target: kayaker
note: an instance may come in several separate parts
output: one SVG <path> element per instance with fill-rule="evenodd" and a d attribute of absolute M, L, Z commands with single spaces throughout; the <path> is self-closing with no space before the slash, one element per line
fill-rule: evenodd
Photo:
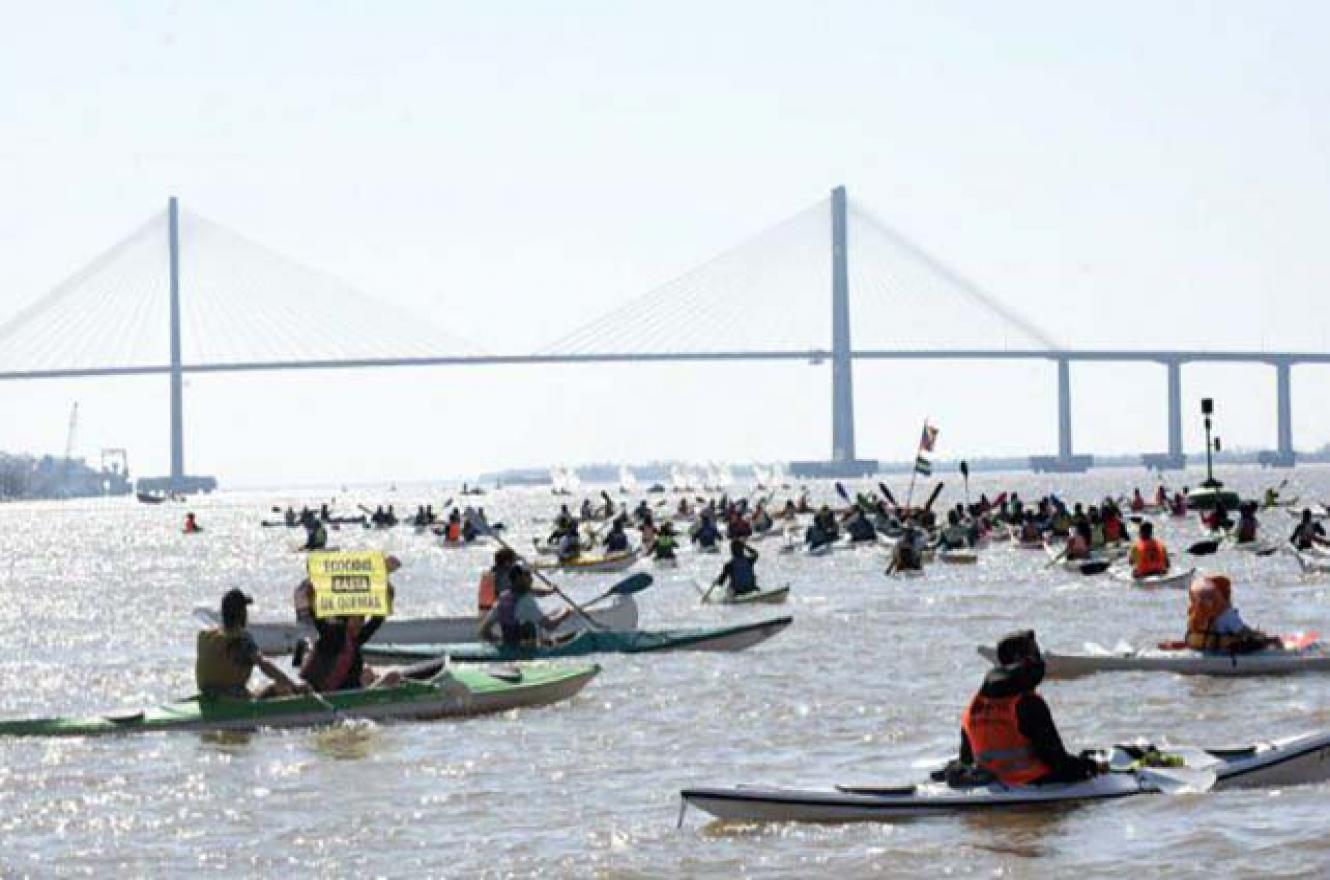
<path fill-rule="evenodd" d="M 1129 560 L 1132 567 L 1132 576 L 1137 579 L 1167 573 L 1170 563 L 1166 547 L 1162 542 L 1153 537 L 1153 524 L 1147 521 L 1140 524 L 1138 540 L 1131 549 Z"/>
<path fill-rule="evenodd" d="M 1069 560 L 1083 560 L 1090 558 L 1092 543 L 1091 538 L 1092 534 L 1090 523 L 1086 520 L 1080 520 L 1076 524 L 1067 540 L 1063 556 Z"/>
<path fill-rule="evenodd" d="M 581 556 L 582 548 L 577 529 L 575 526 L 564 533 L 558 544 L 557 556 L 560 562 L 570 562 Z"/>
<path fill-rule="evenodd" d="M 1094 760 L 1069 754 L 1064 747 L 1047 704 L 1036 691 L 1044 675 L 1044 663 L 1033 631 L 1026 630 L 1009 634 L 997 643 L 997 665 L 986 674 L 982 686 L 963 715 L 960 752 L 960 762 L 987 771 L 1008 787 L 1084 781 L 1098 774 L 1102 768 Z"/>
<path fill-rule="evenodd" d="M 1130 540 L 1130 536 L 1125 523 L 1122 518 L 1121 513 L 1115 505 L 1105 506 L 1103 521 L 1104 538 L 1106 544 L 1115 544 Z"/>
<path fill-rule="evenodd" d="M 703 549 L 710 549 L 716 547 L 722 539 L 722 535 L 716 525 L 712 514 L 708 511 L 703 511 L 698 524 L 691 536 L 691 540 Z"/>
<path fill-rule="evenodd" d="M 919 542 L 919 535 L 912 522 L 907 522 L 893 550 L 891 563 L 887 571 L 888 575 L 897 571 L 921 571 L 923 567 L 923 560 Z"/>
<path fill-rule="evenodd" d="M 1232 602 L 1232 582 L 1228 576 L 1220 574 L 1198 576 L 1189 587 L 1189 602 L 1186 644 L 1192 649 L 1206 652 L 1235 654 L 1282 648 L 1282 640 L 1248 626 Z"/>
<path fill-rule="evenodd" d="M 222 626 L 198 632 L 196 646 L 196 686 L 204 698 L 227 697 L 237 699 L 254 699 L 246 685 L 256 666 L 273 682 L 258 694 L 258 699 L 309 692 L 309 686 L 295 681 L 262 654 L 247 628 L 247 607 L 253 600 L 239 589 L 232 589 L 223 596 L 221 603 Z"/>
<path fill-rule="evenodd" d="M 608 553 L 619 553 L 628 552 L 630 548 L 629 540 L 624 530 L 624 522 L 622 518 L 616 518 L 604 540 L 604 547 Z"/>
<path fill-rule="evenodd" d="M 401 674 L 394 669 L 381 675 L 363 662 L 362 649 L 387 618 L 380 616 L 353 616 L 345 618 L 312 618 L 312 624 L 318 635 L 302 664 L 300 677 L 321 693 L 343 690 L 393 686 L 401 681 Z M 386 555 L 384 561 L 389 576 L 401 568 L 401 562 L 396 556 Z M 395 591 L 390 579 L 387 585 L 390 604 Z"/>
<path fill-rule="evenodd" d="M 1311 510 L 1304 508 L 1300 520 L 1290 537 L 1289 542 L 1299 551 L 1309 550 L 1318 545 L 1324 546 L 1328 544 L 1325 530 L 1321 524 L 1313 520 Z"/>
<path fill-rule="evenodd" d="M 294 527 L 300 523 L 295 512 L 291 506 L 288 506 L 284 513 L 284 521 L 287 528 Z"/>
<path fill-rule="evenodd" d="M 970 531 L 966 526 L 962 524 L 961 513 L 954 509 L 947 512 L 947 526 L 942 529 L 939 540 L 939 547 L 944 550 L 961 550 L 971 546 Z"/>
<path fill-rule="evenodd" d="M 1256 542 L 1259 525 L 1256 515 L 1257 506 L 1255 502 L 1248 501 L 1240 507 L 1239 516 L 1234 537 L 1235 543 L 1240 544 Z"/>
<path fill-rule="evenodd" d="M 1134 489 L 1132 498 L 1130 504 L 1130 508 L 1133 513 L 1142 513 L 1145 509 L 1146 503 L 1139 487 Z"/>
<path fill-rule="evenodd" d="M 326 526 L 316 518 L 311 516 L 304 521 L 307 534 L 306 542 L 301 549 L 308 551 L 325 549 L 328 537 Z"/>
<path fill-rule="evenodd" d="M 732 540 L 742 540 L 751 536 L 753 531 L 752 526 L 739 510 L 736 508 L 729 518 L 727 524 L 727 537 Z"/>
<path fill-rule="evenodd" d="M 862 509 L 855 508 L 850 515 L 849 520 L 846 524 L 846 531 L 851 543 L 862 543 L 875 541 L 877 537 L 877 529 L 864 513 Z"/>
<path fill-rule="evenodd" d="M 185 516 L 183 531 L 186 534 L 192 534 L 202 531 L 201 527 L 197 523 L 195 514 L 191 512 L 187 512 Z"/>
<path fill-rule="evenodd" d="M 730 544 L 731 557 L 723 567 L 713 586 L 723 586 L 727 584 L 730 594 L 737 596 L 757 592 L 758 588 L 755 570 L 755 564 L 759 557 L 758 552 L 741 540 L 732 540 Z"/>
<path fill-rule="evenodd" d="M 506 546 L 496 551 L 493 558 L 493 565 L 482 576 L 479 584 L 477 601 L 479 612 L 483 614 L 493 608 L 501 594 L 511 586 L 511 573 L 518 560 L 517 553 Z"/>
<path fill-rule="evenodd" d="M 643 529 L 643 545 L 648 547 L 647 556 L 657 560 L 676 559 L 677 542 L 675 538 L 674 531 L 671 522 L 663 523 L 659 531 L 654 533 L 652 540 L 648 541 L 646 528 Z"/>
<path fill-rule="evenodd" d="M 755 509 L 752 520 L 752 527 L 754 532 L 760 535 L 769 532 L 774 526 L 774 521 L 766 509 L 763 502 L 759 501 Z"/>
<path fill-rule="evenodd" d="M 1267 508 L 1272 508 L 1278 505 L 1280 493 L 1278 489 L 1274 487 L 1269 487 L 1264 491 L 1263 500 L 1263 506 Z"/>
<path fill-rule="evenodd" d="M 515 566 L 511 572 L 509 589 L 503 591 L 494 607 L 487 612 L 480 624 L 479 632 L 482 639 L 508 646 L 532 646 L 538 644 L 541 631 L 554 630 L 572 611 L 567 610 L 550 615 L 546 615 L 532 594 L 532 576 L 529 570 L 521 566 Z"/>

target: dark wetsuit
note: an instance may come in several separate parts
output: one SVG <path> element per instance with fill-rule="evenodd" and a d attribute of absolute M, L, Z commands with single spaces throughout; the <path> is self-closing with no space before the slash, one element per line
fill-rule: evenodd
<path fill-rule="evenodd" d="M 1036 755 L 1053 770 L 1031 784 L 1081 781 L 1092 777 L 1096 771 L 1095 761 L 1067 753 L 1059 735 L 1046 702 L 1034 691 L 1042 677 L 1042 667 L 995 667 L 987 673 L 980 690 L 981 695 L 996 698 L 1024 694 L 1017 705 L 1017 719 L 1020 732 L 1029 739 Z M 960 762 L 970 765 L 974 764 L 973 752 L 966 733 L 961 733 Z"/>

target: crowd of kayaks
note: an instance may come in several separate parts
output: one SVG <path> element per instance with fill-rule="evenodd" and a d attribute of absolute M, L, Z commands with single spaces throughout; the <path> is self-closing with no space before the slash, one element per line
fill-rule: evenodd
<path fill-rule="evenodd" d="M 77 717 L 0 721 L 0 736 L 89 736 L 166 731 L 231 731 L 316 726 L 347 719 L 430 720 L 545 706 L 575 697 L 601 670 L 600 665 L 560 662 L 593 655 L 701 651 L 739 652 L 773 637 L 793 622 L 784 616 L 706 627 L 639 629 L 639 610 L 632 596 L 652 581 L 641 571 L 612 587 L 613 602 L 572 615 L 539 646 L 511 647 L 476 641 L 480 618 L 474 615 L 388 620 L 364 648 L 366 660 L 401 668 L 405 680 L 391 687 L 261 700 L 191 698 L 155 707 Z M 1108 746 L 1099 753 L 1109 772 L 1083 782 L 1019 787 L 991 783 L 959 784 L 939 770 L 916 784 L 888 785 L 852 781 L 827 789 L 796 789 L 760 785 L 688 787 L 681 792 L 683 803 L 727 822 L 819 822 L 870 821 L 1244 787 L 1295 785 L 1330 780 L 1330 733 L 1314 733 L 1237 746 L 1187 746 L 1139 741 Z M 1286 635 L 1281 646 L 1243 654 L 1207 654 L 1172 641 L 1138 648 L 1121 642 L 1111 649 L 1089 642 L 1078 652 L 1044 651 L 1046 670 L 1051 679 L 1112 672 L 1165 672 L 1188 675 L 1240 676 L 1330 671 L 1330 651 L 1315 632 Z M 999 513 L 959 547 L 940 542 L 941 527 L 928 527 L 918 569 L 889 571 L 894 576 L 921 576 L 924 564 L 976 565 L 991 551 L 1042 551 L 1031 557 L 1037 566 L 1088 575 L 1108 573 L 1115 581 L 1160 591 L 1184 590 L 1196 575 L 1194 565 L 1139 579 L 1123 568 L 1126 546 L 1100 546 L 1088 557 L 1067 561 L 1047 537 L 1026 541 Z M 802 500 L 792 513 L 776 517 L 778 525 L 744 537 L 751 542 L 784 536 L 784 547 L 818 557 L 844 549 L 887 547 L 910 537 L 916 514 L 929 512 L 937 491 L 923 508 L 899 508 L 884 486 L 882 498 L 872 500 L 873 539 L 866 541 L 843 538 L 814 544 L 792 540 L 816 512 Z M 609 552 L 594 547 L 567 559 L 554 556 L 538 538 L 533 570 L 551 575 L 623 573 L 646 562 L 665 568 L 677 566 L 677 558 L 655 558 L 645 546 Z M 247 628 L 267 654 L 292 653 L 313 634 L 312 628 L 291 621 L 255 620 Z M 789 584 L 739 595 L 696 585 L 706 604 L 759 605 L 786 602 Z M 386 527 L 378 512 L 338 517 L 324 510 L 323 523 Z M 1304 571 L 1330 571 L 1330 550 L 1295 554 Z M 1204 510 L 1230 501 L 1215 489 L 1193 492 L 1188 509 Z M 835 515 L 868 514 L 863 495 L 853 498 L 837 483 L 837 494 L 849 504 Z M 492 548 L 485 536 L 465 541 L 441 538 L 446 549 Z M 1169 504 L 1135 507 L 1133 520 L 1169 514 Z M 1261 542 L 1242 548 L 1266 557 L 1281 548 Z M 596 522 L 627 514 L 605 498 L 608 508 Z M 663 520 L 689 521 L 690 513 L 661 510 Z M 216 612 L 200 607 L 195 614 L 204 622 L 216 624 Z M 263 526 L 291 526 L 291 515 Z M 437 535 L 433 523 L 407 522 Z M 994 651 L 985 645 L 978 652 L 992 663 Z M 697 548 L 697 553 L 719 553 L 715 545 Z"/>

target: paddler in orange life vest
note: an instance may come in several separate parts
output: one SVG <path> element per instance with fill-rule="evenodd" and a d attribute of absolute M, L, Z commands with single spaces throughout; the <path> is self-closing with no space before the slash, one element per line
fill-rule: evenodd
<path fill-rule="evenodd" d="M 501 593 L 511 586 L 511 573 L 518 560 L 516 552 L 508 548 L 501 548 L 495 552 L 493 566 L 482 574 L 478 591 L 478 610 L 482 615 L 495 606 Z"/>
<path fill-rule="evenodd" d="M 1143 522 L 1140 527 L 1138 540 L 1132 547 L 1129 560 L 1132 567 L 1132 576 L 1137 579 L 1167 573 L 1170 563 L 1167 550 L 1163 543 L 1153 537 L 1153 523 Z"/>
<path fill-rule="evenodd" d="M 195 513 L 188 512 L 185 517 L 183 531 L 187 534 L 191 534 L 199 532 L 203 529 L 196 523 Z"/>
<path fill-rule="evenodd" d="M 1248 626 L 1232 603 L 1232 586 L 1230 578 L 1221 574 L 1198 576 L 1190 586 L 1186 645 L 1193 650 L 1233 654 L 1282 648 L 1282 640 Z"/>
<path fill-rule="evenodd" d="M 1046 702 L 1035 692 L 1044 675 L 1044 664 L 1033 631 L 1025 630 L 1008 635 L 997 643 L 997 665 L 986 674 L 982 686 L 963 715 L 960 755 L 961 762 L 987 771 L 1006 786 L 1019 786 L 1077 782 L 1096 776 L 1101 769 L 1094 760 L 1069 754 L 1064 747 Z"/>
<path fill-rule="evenodd" d="M 1129 540 L 1127 529 L 1120 512 L 1116 505 L 1106 505 L 1103 512 L 1103 531 L 1105 543 L 1111 544 Z"/>

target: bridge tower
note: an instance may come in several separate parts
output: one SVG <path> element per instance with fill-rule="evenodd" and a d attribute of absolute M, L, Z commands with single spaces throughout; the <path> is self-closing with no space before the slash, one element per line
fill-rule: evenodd
<path fill-rule="evenodd" d="M 791 462 L 791 471 L 797 476 L 832 477 L 863 477 L 877 472 L 877 460 L 861 460 L 856 457 L 855 438 L 848 258 L 849 251 L 847 194 L 844 186 L 837 186 L 831 191 L 830 206 L 831 221 L 832 389 L 832 455 L 828 462 Z"/>

